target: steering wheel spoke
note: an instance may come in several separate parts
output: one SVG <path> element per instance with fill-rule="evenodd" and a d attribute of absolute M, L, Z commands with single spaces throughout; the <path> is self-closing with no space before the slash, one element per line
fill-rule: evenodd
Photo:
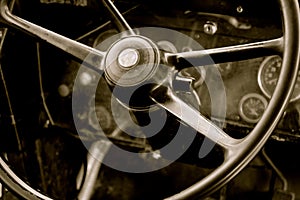
<path fill-rule="evenodd" d="M 126 108 L 132 106 L 143 111 L 155 103 L 207 138 L 224 149 L 224 162 L 204 178 L 180 192 L 167 199 L 189 199 L 193 197 L 204 197 L 216 191 L 226 184 L 246 166 L 257 154 L 262 148 L 279 122 L 292 94 L 294 85 L 298 77 L 300 48 L 300 14 L 298 0 L 278 0 L 282 17 L 282 30 L 283 36 L 279 38 L 245 44 L 187 52 L 175 53 L 160 51 L 162 48 L 148 37 L 141 35 L 137 36 L 111 0 L 102 0 L 119 31 L 125 31 L 126 36 L 115 42 L 104 52 L 80 43 L 30 22 L 12 14 L 9 10 L 6 0 L 1 0 L 0 5 L 0 21 L 10 27 L 18 29 L 36 38 L 53 45 L 80 60 L 87 66 L 96 71 L 103 70 L 106 80 L 114 90 L 119 96 L 115 96 Z M 202 115 L 199 110 L 191 106 L 176 95 L 171 88 L 162 84 L 170 83 L 174 73 L 191 66 L 201 66 L 266 56 L 272 54 L 281 54 L 283 59 L 281 71 L 276 88 L 263 115 L 252 131 L 244 139 L 235 139 L 226 133 L 214 123 Z M 2 182 L 26 199 L 50 199 L 29 186 L 15 174 L 0 156 L 0 177 Z M 75 125 L 77 129 L 84 124 L 80 120 Z M 152 99 L 141 105 L 139 103 L 143 97 L 147 100 Z M 97 63 L 102 63 L 100 67 L 95 64 L 92 58 L 97 58 Z M 217 81 L 211 79 L 204 79 L 215 85 Z M 163 64 L 171 66 L 172 68 L 162 69 Z M 142 89 L 134 91 L 137 87 L 143 85 Z M 77 100 L 75 94 L 72 99 L 72 103 Z M 86 104 L 79 109 L 83 109 L 91 105 Z M 111 145 L 107 144 L 104 151 L 108 150 Z M 79 101 L 71 106 L 77 108 Z M 99 87 L 97 83 L 88 87 Z M 167 33 L 166 38 L 173 38 Z M 133 92 L 132 98 L 127 94 Z M 189 83 L 187 79 L 180 80 Z M 91 107 L 95 109 L 94 105 L 92 101 Z M 133 100 L 126 104 L 128 99 Z M 78 109 L 73 109 L 73 114 Z M 133 172 L 138 172 L 135 167 Z M 156 84 L 160 85 L 152 89 Z M 145 169 L 142 166 L 141 171 Z M 157 34 L 161 36 L 161 32 Z"/>
<path fill-rule="evenodd" d="M 150 97 L 156 104 L 165 109 L 177 117 L 183 122 L 191 127 L 225 149 L 229 150 L 233 147 L 241 141 L 233 138 L 224 132 L 224 131 L 211 121 L 206 118 L 197 110 L 191 106 L 175 95 L 171 88 L 162 86 L 159 86 L 151 92 Z"/>
<path fill-rule="evenodd" d="M 102 0 L 102 1 L 104 5 L 108 10 L 110 14 L 110 15 L 120 32 L 127 32 L 127 34 L 131 35 L 135 35 L 134 31 L 132 29 L 125 19 L 121 13 L 114 4 L 111 0 Z"/>
<path fill-rule="evenodd" d="M 104 52 L 98 50 L 83 44 L 71 39 L 49 30 L 30 22 L 12 14 L 9 9 L 7 4 L 7 0 L 3 0 L 0 4 L 0 8 L 1 22 L 5 23 L 6 25 L 11 26 L 20 30 L 28 34 L 36 37 L 60 49 L 73 56 L 79 60 L 84 61 L 85 65 L 97 71 L 104 68 L 101 66 L 95 66 L 91 59 L 86 59 L 87 56 L 98 57 L 98 60 L 102 60 L 105 54 Z"/>
<path fill-rule="evenodd" d="M 250 43 L 238 45 L 229 46 L 217 48 L 198 50 L 187 52 L 173 53 L 169 53 L 165 52 L 163 58 L 165 62 L 169 65 L 174 65 L 179 70 L 189 67 L 193 64 L 194 66 L 196 62 L 198 66 L 210 65 L 225 62 L 230 62 L 239 60 L 243 60 L 253 58 L 277 54 L 282 54 L 283 50 L 283 37 L 280 38 Z M 179 64 L 185 61 L 183 65 Z"/>

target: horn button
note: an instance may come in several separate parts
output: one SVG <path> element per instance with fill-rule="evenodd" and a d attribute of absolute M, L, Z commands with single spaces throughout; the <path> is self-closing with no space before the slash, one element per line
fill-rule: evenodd
<path fill-rule="evenodd" d="M 137 65 L 139 61 L 140 55 L 138 51 L 138 50 L 132 48 L 128 48 L 121 51 L 121 52 L 118 57 L 118 64 L 122 67 L 126 69 L 133 67 Z"/>
<path fill-rule="evenodd" d="M 104 70 L 106 78 L 112 85 L 124 87 L 129 87 L 138 85 L 152 78 L 157 70 L 158 64 L 159 66 L 160 56 L 158 48 L 150 39 L 140 36 L 131 36 L 120 39 L 116 42 L 109 48 L 104 61 L 106 66 Z"/>

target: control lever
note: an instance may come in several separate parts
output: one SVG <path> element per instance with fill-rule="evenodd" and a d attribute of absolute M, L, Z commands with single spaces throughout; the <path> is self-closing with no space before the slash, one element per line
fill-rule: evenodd
<path fill-rule="evenodd" d="M 110 140 L 108 140 L 102 139 L 104 140 L 99 140 L 93 143 L 88 151 L 89 153 L 87 156 L 87 162 L 86 173 L 84 181 L 80 191 L 78 195 L 78 200 L 87 200 L 91 198 L 93 193 L 94 187 L 95 184 L 101 167 L 101 165 L 107 153 L 111 147 L 112 143 Z M 77 177 L 77 182 L 81 182 L 80 179 L 83 175 L 84 171 L 84 167 L 82 167 L 79 172 L 78 176 Z M 121 130 L 122 129 L 118 128 L 110 135 L 112 136 L 116 136 L 120 134 Z"/>
<path fill-rule="evenodd" d="M 111 146 L 111 142 L 107 140 L 99 140 L 101 141 L 97 141 L 92 144 L 90 150 L 89 148 L 89 153 L 87 157 L 87 166 L 85 179 L 79 194 L 78 196 L 78 200 L 86 200 L 90 199 L 93 193 L 94 186 L 97 179 L 100 168 L 103 160 L 107 152 L 110 148 Z M 79 176 L 83 173 L 81 169 Z M 83 169 L 85 168 L 80 168 Z"/>

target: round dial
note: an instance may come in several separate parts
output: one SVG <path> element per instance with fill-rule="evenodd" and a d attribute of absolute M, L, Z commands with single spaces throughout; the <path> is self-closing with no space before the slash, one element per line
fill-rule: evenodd
<path fill-rule="evenodd" d="M 217 66 L 222 77 L 223 78 L 227 78 L 225 79 L 231 78 L 234 74 L 237 68 L 237 63 L 235 62 L 228 62 L 226 63 L 221 63 L 217 65 Z"/>
<path fill-rule="evenodd" d="M 266 99 L 263 96 L 256 93 L 249 93 L 241 98 L 239 105 L 239 113 L 243 120 L 244 120 L 249 123 L 257 123 L 261 117 L 266 108 L 268 103 Z"/>
<path fill-rule="evenodd" d="M 282 58 L 279 56 L 275 55 L 273 56 L 267 57 L 261 64 L 259 68 L 258 75 L 258 83 L 260 88 L 265 95 L 269 98 L 271 97 L 275 89 L 277 83 L 281 68 L 282 62 Z M 294 91 L 293 93 L 290 101 L 294 101 L 299 99 L 300 97 L 300 72 L 298 72 L 298 76 L 297 81 L 295 85 Z"/>

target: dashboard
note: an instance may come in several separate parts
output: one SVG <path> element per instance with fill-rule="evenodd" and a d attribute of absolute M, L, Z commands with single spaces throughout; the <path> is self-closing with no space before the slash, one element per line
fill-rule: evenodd
<path fill-rule="evenodd" d="M 127 131 L 133 134 L 122 134 L 114 132 L 125 119 L 131 118 L 138 126 L 145 127 L 149 124 L 149 111 L 135 112 L 134 108 L 128 117 L 128 106 L 119 98 L 112 94 L 112 87 L 104 77 L 98 78 L 94 71 L 81 67 L 82 62 L 52 46 L 13 29 L 9 29 L 4 41 L 1 59 L 7 87 L 0 88 L 0 128 L 4 130 L 6 139 L 0 143 L 3 152 L 10 152 L 16 150 L 16 139 L 12 133 L 16 132 L 10 125 L 12 105 L 22 142 L 36 158 L 28 157 L 35 161 L 28 167 L 40 165 L 41 159 L 53 168 L 45 166 L 44 172 L 67 173 L 60 176 L 66 183 L 70 173 L 74 181 L 74 177 L 81 166 L 76 156 L 83 160 L 87 149 L 82 149 L 77 139 L 87 142 L 104 137 L 103 133 L 110 139 L 123 148 L 135 152 L 159 149 L 173 139 L 173 133 L 180 125 L 179 120 L 171 114 L 155 107 L 152 113 L 156 123 L 167 123 L 157 136 L 145 139 L 145 133 L 138 128 L 132 127 Z M 244 44 L 279 38 L 283 35 L 279 9 L 273 0 L 266 0 L 261 2 L 250 0 L 193 0 L 189 1 L 155 0 L 115 0 L 114 3 L 136 34 L 146 34 L 142 31 L 149 32 L 147 36 L 152 39 L 162 51 L 174 53 Z M 234 138 L 243 138 L 251 132 L 260 119 L 268 105 L 278 79 L 282 63 L 280 55 L 257 57 L 254 52 L 251 60 L 236 56 L 235 61 L 196 66 L 180 70 L 175 74 L 172 89 L 189 104 L 199 110 L 201 114 L 211 120 Z M 81 43 L 105 52 L 121 36 L 118 27 L 101 1 L 93 0 L 36 0 L 32 1 L 18 0 L 14 9 L 14 14 Z M 300 71 L 293 94 L 280 121 L 269 140 L 286 144 L 300 142 Z M 72 171 L 59 172 L 60 161 L 52 162 L 61 156 L 56 152 L 63 151 L 65 146 L 78 146 L 70 160 Z M 199 164 L 193 158 L 199 151 L 199 144 L 204 140 L 200 135 L 198 140 L 182 158 L 185 163 Z M 200 166 L 211 168 L 217 166 L 223 161 L 216 146 L 216 152 L 209 160 L 202 160 Z M 213 101 L 209 85 L 214 83 L 215 75 L 222 80 L 222 88 L 216 88 Z M 46 183 L 41 182 L 39 175 L 28 174 L 37 180 L 30 180 L 47 192 Z M 215 105 L 220 105 L 225 101 L 225 116 L 213 111 Z M 175 31 L 188 40 L 178 40 L 171 31 L 164 35 L 158 28 Z M 132 62 L 137 63 L 140 58 L 129 48 Z M 66 135 L 66 143 L 52 137 Z M 137 106 L 143 107 L 146 100 L 137 99 Z M 49 150 L 43 151 L 36 141 L 42 142 Z M 102 61 L 95 58 L 91 61 L 97 67 Z M 4 38 L 5 26 L 0 31 L 2 40 Z M 45 173 L 45 179 L 53 180 L 50 174 Z M 73 98 L 80 98 L 79 104 L 74 103 Z M 63 185 L 58 193 L 64 193 L 63 189 L 67 185 Z M 72 113 L 75 105 L 78 109 L 76 114 Z M 126 68 L 126 60 L 119 61 Z M 62 168 L 68 167 L 63 161 Z M 78 130 L 78 124 L 83 128 Z M 51 182 L 49 187 L 57 182 Z M 150 37 L 155 34 L 157 38 Z M 99 123 L 102 129 L 98 129 Z M 73 184 L 70 188 L 75 188 Z"/>
<path fill-rule="evenodd" d="M 282 35 L 280 20 L 280 16 L 272 13 L 279 13 L 276 8 L 268 8 L 268 1 L 258 7 L 252 1 L 213 1 L 202 1 L 200 5 L 196 0 L 185 3 L 178 1 L 173 2 L 167 1 L 153 3 L 148 1 L 143 2 L 137 1 L 115 1 L 116 5 L 120 7 L 126 18 L 133 28 L 148 27 L 162 27 L 175 30 L 192 38 L 204 48 L 206 49 L 276 38 Z M 258 121 L 267 106 L 277 80 L 281 65 L 281 58 L 277 55 L 245 60 L 236 57 L 236 62 L 219 63 L 214 66 L 220 73 L 225 86 L 226 100 L 226 116 L 224 128 L 237 137 L 242 137 L 250 131 Z M 25 18 L 84 43 L 90 46 L 95 46 L 111 36 L 116 35 L 118 31 L 106 16 L 107 12 L 98 1 L 52 1 L 42 0 L 31 5 L 21 2 L 23 9 L 21 13 Z M 63 105 L 70 97 L 79 63 L 64 57 L 59 61 L 53 62 L 49 53 L 44 53 L 45 60 L 43 64 L 43 70 L 45 74 L 51 74 L 50 78 L 44 76 L 49 92 L 49 101 L 53 96 L 53 101 L 58 102 Z M 297 83 L 292 99 L 272 137 L 274 140 L 298 142 L 300 137 L 299 128 L 299 83 Z M 201 104 L 201 112 L 206 115 L 210 115 L 211 110 L 210 97 L 204 82 L 207 67 L 202 66 L 194 87 Z M 188 44 L 177 44 L 166 37 L 158 42 L 161 47 L 172 52 L 182 52 L 196 50 Z M 113 123 L 111 114 L 106 107 L 99 107 L 100 111 L 107 114 L 99 119 L 109 131 Z M 82 87 L 87 87 L 93 79 L 93 75 L 86 71 L 81 76 Z M 72 120 L 65 117 L 60 117 L 62 127 L 69 127 Z M 33 7 L 35 12 L 26 12 L 27 5 Z M 48 51 L 58 53 L 50 47 L 41 47 Z M 267 15 L 263 12 L 267 9 L 275 10 Z M 85 118 L 90 123 L 94 123 L 92 119 Z M 218 12 L 214 12 L 214 8 L 219 8 Z M 217 120 L 219 116 L 210 116 Z M 186 70 L 186 74 L 194 72 Z M 99 16 L 99 12 L 105 14 Z"/>
<path fill-rule="evenodd" d="M 143 1 L 125 1 L 121 0 L 115 2 L 130 25 L 138 31 L 143 27 L 162 27 L 175 30 L 193 39 L 182 44 L 166 36 L 156 41 L 163 50 L 174 52 L 183 52 L 196 50 L 192 43 L 196 42 L 203 48 L 207 49 L 232 45 L 242 44 L 281 37 L 282 33 L 279 12 L 277 6 L 269 7 L 275 3 L 267 1 L 257 7 L 254 1 L 206 1 L 172 2 L 167 0 L 162 2 Z M 98 119 L 91 118 L 90 106 L 92 99 L 87 98 L 90 84 L 93 84 L 94 76 L 88 69 L 77 74 L 80 67 L 80 62 L 48 45 L 40 44 L 41 70 L 36 68 L 36 46 L 30 38 L 21 33 L 12 31 L 8 36 L 4 45 L 4 62 L 11 67 L 6 69 L 9 76 L 8 80 L 15 89 L 21 91 L 16 94 L 16 99 L 23 99 L 22 103 L 15 101 L 19 118 L 24 124 L 34 123 L 33 121 L 27 122 L 28 107 L 34 108 L 37 122 L 44 124 L 50 123 L 44 117 L 50 114 L 33 105 L 40 100 L 37 74 L 42 73 L 44 91 L 47 97 L 45 97 L 49 110 L 56 125 L 76 134 L 71 108 L 74 83 L 77 76 L 79 80 L 79 86 L 87 105 L 86 110 L 79 114 L 78 119 L 82 124 L 87 124 L 92 130 L 83 130 L 87 137 L 94 137 L 93 130 L 98 121 L 108 134 L 117 127 L 111 111 L 111 94 L 109 86 L 101 85 L 105 89 L 97 101 L 102 105 L 97 106 Z M 243 137 L 249 133 L 260 118 L 268 104 L 276 83 L 281 64 L 281 58 L 277 55 L 251 59 L 235 58 L 235 62 L 218 63 L 212 66 L 198 66 L 198 72 L 192 69 L 182 70 L 183 77 L 191 75 L 195 78 L 192 90 L 179 89 L 179 92 L 193 93 L 192 97 L 200 107 L 202 114 L 223 124 L 223 129 L 233 136 L 239 138 Z M 15 9 L 16 14 L 32 22 L 93 47 L 97 45 L 119 32 L 111 21 L 107 11 L 101 2 L 91 0 L 73 1 L 52 1 L 42 0 L 29 3 L 22 1 L 18 3 L 20 9 Z M 293 96 L 280 122 L 271 137 L 277 141 L 299 142 L 300 136 L 299 128 L 300 96 L 299 84 L 297 82 Z M 221 118 L 212 114 L 211 99 L 205 80 L 209 80 L 210 68 L 214 68 L 219 72 L 224 84 L 226 99 L 222 99 L 226 104 L 226 116 Z M 140 140 L 135 144 L 128 136 L 120 139 L 121 143 L 129 143 L 133 146 L 142 146 L 146 141 Z M 16 84 L 13 79 L 16 75 L 23 84 Z M 101 46 L 104 51 L 110 46 L 111 42 Z M 126 109 L 120 106 L 121 113 L 126 113 Z M 275 11 L 266 14 L 267 8 Z M 35 98 L 23 98 L 30 95 Z M 9 47 L 18 46 L 17 50 Z M 21 59 L 12 59 L 17 56 Z M 17 75 L 14 71 L 18 71 Z M 28 88 L 32 88 L 29 92 Z"/>

